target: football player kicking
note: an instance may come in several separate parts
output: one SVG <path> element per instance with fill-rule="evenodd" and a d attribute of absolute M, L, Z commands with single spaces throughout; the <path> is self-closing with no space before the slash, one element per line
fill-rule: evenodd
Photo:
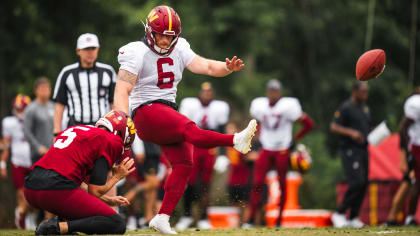
<path fill-rule="evenodd" d="M 24 188 L 25 197 L 30 205 L 56 214 L 59 218 L 53 218 L 40 224 L 35 231 L 36 235 L 67 234 L 78 232 L 89 234 L 124 234 L 126 229 L 124 220 L 109 206 L 124 205 L 130 204 L 124 197 L 118 196 L 110 197 L 105 195 L 116 183 L 134 170 L 132 159 L 122 157 L 130 155 L 131 144 L 134 139 L 135 131 L 133 121 L 123 112 L 113 110 L 97 121 L 95 127 L 82 125 L 69 128 L 65 130 L 58 135 L 54 144 L 44 156 L 31 167 L 31 171 L 25 179 Z M 112 169 L 113 176 L 107 179 L 107 173 Z M 88 183 L 84 190 L 80 188 L 83 182 Z"/>
<path fill-rule="evenodd" d="M 280 212 L 277 225 L 280 226 L 283 207 L 285 203 L 286 193 L 286 176 L 289 165 L 289 158 L 291 149 L 294 149 L 294 143 L 312 129 L 314 125 L 312 120 L 308 115 L 303 112 L 298 99 L 290 97 L 282 97 L 282 85 L 278 80 L 272 79 L 267 84 L 267 97 L 262 97 L 254 99 L 251 104 L 250 111 L 251 115 L 259 121 L 261 128 L 260 141 L 262 145 L 262 150 L 259 157 L 256 161 L 254 167 L 254 174 L 253 185 L 250 198 L 251 212 L 250 222 L 247 226 L 252 226 L 258 208 L 261 201 L 266 174 L 273 166 L 277 171 L 281 194 L 279 205 Z M 301 129 L 293 138 L 292 134 L 293 123 L 298 120 L 302 125 Z"/>
<path fill-rule="evenodd" d="M 256 121 L 252 120 L 246 129 L 233 135 L 225 135 L 212 131 L 200 129 L 194 122 L 178 112 L 175 102 L 177 86 L 182 78 L 182 73 L 185 67 L 193 73 L 221 77 L 242 69 L 245 65 L 235 56 L 230 61 L 227 57 L 225 62 L 206 59 L 194 53 L 185 39 L 179 37 L 181 30 L 181 22 L 177 13 L 171 8 L 167 6 L 159 6 L 152 9 L 147 18 L 145 27 L 146 35 L 142 41 L 132 42 L 120 48 L 118 58 L 120 65 L 114 97 L 114 104 L 115 108 L 126 112 L 130 109 L 139 136 L 143 141 L 150 142 L 160 145 L 164 153 L 172 165 L 172 171 L 165 184 L 165 193 L 161 208 L 156 216 L 150 221 L 149 226 L 162 233 L 169 234 L 177 234 L 170 227 L 169 218 L 180 199 L 184 191 L 192 169 L 193 146 L 201 148 L 211 148 L 219 146 L 231 146 L 243 153 L 247 153 L 250 149 L 250 144 L 256 128 Z"/>

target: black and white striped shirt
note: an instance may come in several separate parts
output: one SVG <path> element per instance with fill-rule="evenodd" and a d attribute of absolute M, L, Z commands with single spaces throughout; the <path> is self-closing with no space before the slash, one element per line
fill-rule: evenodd
<path fill-rule="evenodd" d="M 58 77 L 56 82 L 53 96 L 53 100 L 68 107 L 69 126 L 83 124 L 93 124 L 110 110 L 113 102 L 115 83 L 116 85 L 116 74 L 113 68 L 109 65 L 98 62 L 95 62 L 94 67 L 87 69 L 81 67 L 79 62 L 63 67 Z"/>

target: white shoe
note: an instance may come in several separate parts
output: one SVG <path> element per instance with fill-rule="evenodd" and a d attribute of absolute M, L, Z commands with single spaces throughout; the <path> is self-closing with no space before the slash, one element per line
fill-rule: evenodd
<path fill-rule="evenodd" d="M 175 229 L 181 231 L 185 230 L 190 227 L 190 226 L 193 222 L 193 218 L 192 217 L 182 216 L 178 222 L 175 227 Z"/>
<path fill-rule="evenodd" d="M 244 154 L 248 153 L 250 151 L 251 145 L 251 141 L 255 133 L 257 127 L 257 123 L 255 119 L 252 119 L 249 123 L 249 125 L 243 131 L 234 134 L 234 138 L 233 141 L 234 145 L 234 149 Z"/>
<path fill-rule="evenodd" d="M 413 215 L 407 215 L 406 219 L 405 220 L 405 224 L 406 226 L 411 225 L 417 225 L 417 221 L 416 223 L 415 219 Z"/>
<path fill-rule="evenodd" d="M 334 227 L 340 228 L 348 226 L 348 222 L 345 215 L 344 214 L 340 214 L 336 212 L 332 215 L 331 219 L 333 223 Z"/>
<path fill-rule="evenodd" d="M 26 230 L 30 230 L 35 231 L 36 229 L 36 220 L 37 214 L 34 212 L 28 212 L 25 218 L 25 228 Z"/>
<path fill-rule="evenodd" d="M 211 229 L 212 227 L 209 221 L 207 220 L 200 220 L 199 222 L 198 220 L 197 226 L 199 229 L 208 230 L 206 229 Z"/>
<path fill-rule="evenodd" d="M 136 218 L 135 216 L 129 216 L 127 220 L 127 222 L 126 226 L 127 230 L 133 230 L 137 229 L 137 225 Z"/>
<path fill-rule="evenodd" d="M 365 224 L 357 218 L 353 218 L 355 219 L 350 220 L 348 226 L 355 228 L 361 228 L 365 226 Z"/>
<path fill-rule="evenodd" d="M 162 214 L 158 214 L 153 217 L 149 224 L 149 227 L 163 234 L 177 234 L 176 232 L 172 230 L 170 225 L 169 222 L 169 215 Z"/>
<path fill-rule="evenodd" d="M 253 224 L 248 223 L 244 223 L 241 225 L 241 229 L 250 229 L 254 227 Z"/>

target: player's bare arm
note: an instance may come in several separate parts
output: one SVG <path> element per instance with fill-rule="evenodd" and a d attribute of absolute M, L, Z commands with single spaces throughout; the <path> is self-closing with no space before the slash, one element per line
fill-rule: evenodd
<path fill-rule="evenodd" d="M 60 103 L 56 102 L 55 105 L 54 113 L 53 126 L 53 133 L 56 134 L 57 134 L 62 131 L 61 130 L 62 127 L 61 126 L 63 115 L 63 114 L 65 107 L 66 106 Z"/>
<path fill-rule="evenodd" d="M 334 122 L 333 121 L 330 125 L 330 128 L 331 132 L 341 135 L 347 136 L 354 140 L 359 142 L 362 143 L 364 142 L 364 138 L 360 131 L 342 126 Z"/>
<path fill-rule="evenodd" d="M 231 59 L 226 58 L 225 62 L 207 59 L 198 55 L 196 55 L 191 63 L 187 67 L 187 69 L 194 73 L 199 74 L 207 75 L 215 77 L 223 77 L 235 71 L 235 72 L 241 70 L 244 66 L 243 61 L 235 56 Z"/>
<path fill-rule="evenodd" d="M 137 75 L 122 69 L 120 69 L 117 76 L 117 81 L 114 94 L 114 110 L 119 110 L 123 111 L 128 114 L 128 99 L 129 95 L 135 84 L 137 79 Z"/>
<path fill-rule="evenodd" d="M 113 168 L 113 174 L 111 178 L 108 178 L 107 182 L 103 186 L 91 184 L 88 185 L 88 192 L 93 195 L 100 198 L 101 197 L 111 189 L 115 184 L 135 170 L 134 164 L 134 160 L 127 157 L 119 164 L 121 165 L 115 166 Z"/>

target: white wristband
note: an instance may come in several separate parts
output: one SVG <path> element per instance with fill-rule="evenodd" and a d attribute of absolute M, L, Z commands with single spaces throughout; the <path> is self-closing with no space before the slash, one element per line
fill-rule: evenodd
<path fill-rule="evenodd" d="M 0 161 L 0 168 L 2 169 L 6 169 L 7 166 L 5 161 Z"/>

